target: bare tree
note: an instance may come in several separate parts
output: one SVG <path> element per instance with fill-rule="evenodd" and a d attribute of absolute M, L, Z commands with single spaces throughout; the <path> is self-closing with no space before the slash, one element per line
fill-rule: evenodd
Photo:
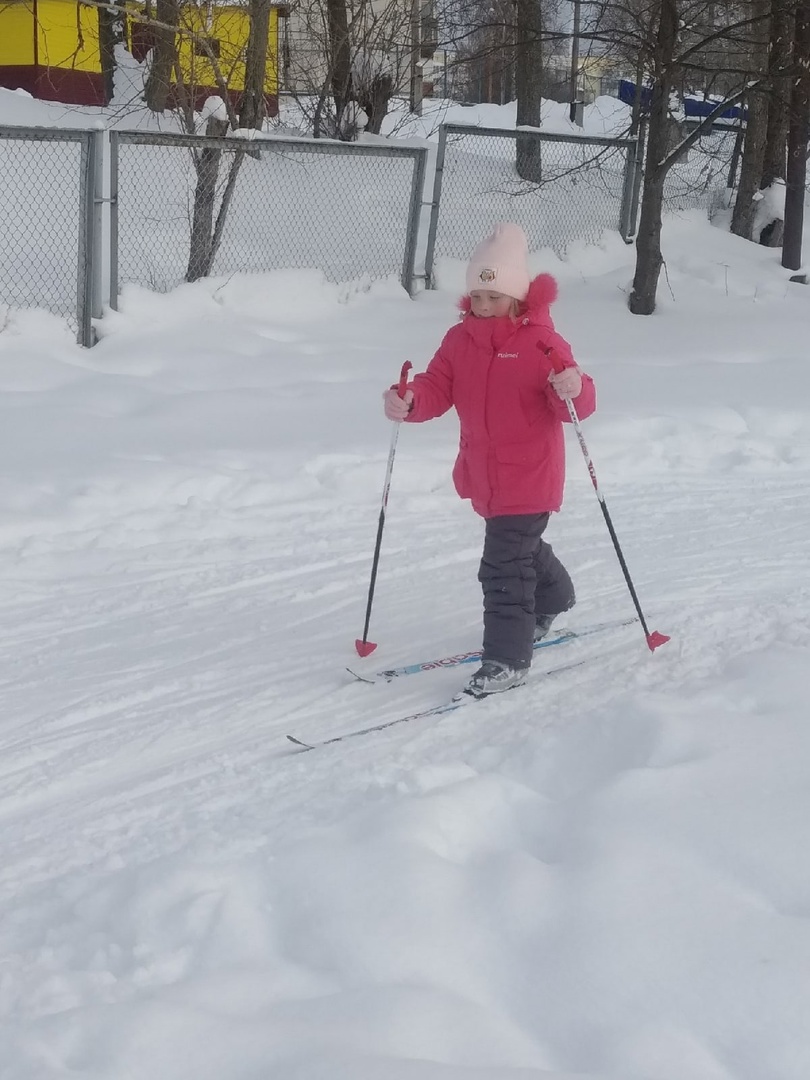
<path fill-rule="evenodd" d="M 407 91 L 414 61 L 414 48 L 411 1 L 407 0 L 302 0 L 291 12 L 290 53 L 290 91 L 296 99 L 307 126 L 315 135 L 351 139 L 362 128 L 379 134 L 392 97 Z"/>
<path fill-rule="evenodd" d="M 332 95 L 334 103 L 336 130 L 340 131 L 346 106 L 351 96 L 352 54 L 346 0 L 325 0 L 327 13 L 329 66 Z"/>
<path fill-rule="evenodd" d="M 195 189 L 186 280 L 194 281 L 210 273 L 216 252 L 216 246 L 214 241 L 216 192 L 222 154 L 222 150 L 214 145 L 209 145 L 195 152 L 195 166 L 197 177 Z M 228 123 L 213 116 L 207 121 L 206 136 L 220 138 L 227 133 Z"/>
<path fill-rule="evenodd" d="M 771 0 L 771 13 L 768 69 L 771 94 L 761 185 L 765 189 L 776 179 L 785 180 L 787 143 L 790 101 L 790 80 L 787 74 L 790 68 L 794 30 L 794 6 L 792 0 Z"/>
<path fill-rule="evenodd" d="M 568 30 L 561 27 L 560 0 L 441 0 L 439 8 L 439 46 L 454 55 L 455 80 L 466 100 L 504 104 L 517 98 L 523 100 L 528 115 L 536 114 L 534 119 L 522 121 L 537 126 L 539 114 L 526 95 L 531 92 L 526 78 L 530 75 L 537 100 L 541 97 L 568 100 L 570 92 L 570 74 L 564 70 L 563 56 L 568 56 L 571 38 Z M 519 62 L 522 70 L 519 76 L 517 69 Z M 519 78 L 523 85 L 517 88 Z"/>
<path fill-rule="evenodd" d="M 745 125 L 744 148 L 738 186 L 731 224 L 731 231 L 747 240 L 752 240 L 756 209 L 755 197 L 761 186 L 765 155 L 770 107 L 772 101 L 769 82 L 764 81 L 744 99 L 747 105 L 747 117 Z M 747 7 L 753 19 L 750 44 L 751 79 L 761 79 L 768 69 L 768 52 L 770 36 L 771 0 L 749 0 Z"/>
<path fill-rule="evenodd" d="M 165 111 L 169 102 L 173 74 L 177 61 L 177 36 L 180 20 L 180 0 L 156 0 L 153 16 L 151 1 L 145 5 L 144 18 L 137 20 L 141 25 L 149 27 L 153 43 L 150 68 L 144 86 L 144 96 L 149 109 L 157 113 Z"/>
<path fill-rule="evenodd" d="M 663 259 L 661 248 L 661 235 L 665 169 L 670 142 L 669 105 L 674 73 L 674 59 L 677 46 L 679 26 L 677 4 L 676 0 L 662 0 L 658 17 L 653 56 L 653 80 L 643 192 L 637 240 L 637 259 L 629 307 L 634 314 L 650 314 L 654 311 L 657 286 Z"/>
<path fill-rule="evenodd" d="M 648 118 L 647 147 L 639 224 L 636 241 L 636 266 L 629 302 L 630 312 L 647 315 L 655 310 L 657 287 L 663 263 L 661 232 L 665 185 L 669 172 L 727 110 L 748 95 L 749 101 L 768 76 L 765 72 L 752 70 L 752 34 L 762 34 L 762 24 L 769 17 L 762 4 L 754 10 L 738 0 L 607 0 L 595 6 L 588 35 L 602 47 L 623 54 L 645 80 Z M 702 93 L 714 106 L 687 133 L 674 118 L 672 100 L 694 92 Z"/>
<path fill-rule="evenodd" d="M 152 106 L 172 104 L 184 132 L 196 135 L 199 116 L 195 108 L 198 87 L 187 81 L 177 42 L 185 36 L 209 63 L 222 104 L 208 116 L 206 134 L 209 139 L 217 139 L 242 126 L 262 128 L 265 112 L 264 91 L 268 59 L 267 48 L 271 0 L 249 0 L 250 31 L 244 55 L 231 61 L 243 60 L 245 67 L 245 80 L 241 106 L 241 116 L 237 116 L 229 89 L 229 72 L 223 71 L 214 42 L 197 28 L 205 22 L 193 11 L 184 13 L 191 5 L 181 5 L 179 0 L 158 0 L 158 8 L 128 13 L 149 35 L 152 45 L 152 64 L 144 87 Z M 185 279 L 193 281 L 210 273 L 223 235 L 226 218 L 241 167 L 249 149 L 238 148 L 232 155 L 227 177 L 220 193 L 220 171 L 224 149 L 210 142 L 203 147 L 191 149 L 196 178 L 190 226 L 189 257 Z M 106 8 L 102 0 L 83 0 L 92 6 Z"/>
<path fill-rule="evenodd" d="M 272 0 L 249 0 L 250 31 L 245 56 L 245 65 L 244 88 L 240 107 L 239 124 L 241 128 L 250 128 L 261 130 L 266 113 L 266 104 L 264 90 L 268 60 L 268 38 Z"/>
<path fill-rule="evenodd" d="M 539 128 L 541 123 L 542 91 L 541 83 L 543 27 L 540 0 L 516 0 L 515 73 L 517 104 L 516 123 L 518 127 L 526 125 Z M 536 183 L 542 180 L 541 140 L 519 136 L 516 141 L 516 166 L 518 174 L 523 178 Z"/>

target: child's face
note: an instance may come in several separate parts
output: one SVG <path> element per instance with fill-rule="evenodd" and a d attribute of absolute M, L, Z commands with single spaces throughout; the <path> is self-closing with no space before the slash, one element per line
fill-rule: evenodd
<path fill-rule="evenodd" d="M 516 301 L 511 297 L 494 291 L 477 289 L 470 292 L 471 308 L 473 315 L 480 318 L 501 317 L 515 314 L 518 306 Z"/>

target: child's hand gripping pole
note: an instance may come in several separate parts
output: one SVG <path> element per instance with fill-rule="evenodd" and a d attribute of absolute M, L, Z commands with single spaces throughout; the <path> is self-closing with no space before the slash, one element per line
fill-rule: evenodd
<path fill-rule="evenodd" d="M 364 628 L 362 638 L 355 641 L 356 650 L 361 657 L 367 656 L 377 647 L 376 643 L 368 641 L 368 635 L 378 566 L 387 505 L 400 424 L 400 422 L 395 422 L 389 452 L 374 552 L 368 594 Z M 407 360 L 402 366 L 397 391 L 399 397 L 404 398 L 406 392 L 408 373 L 413 365 Z"/>
<path fill-rule="evenodd" d="M 648 628 L 604 498 L 600 490 L 594 466 L 587 447 L 576 408 L 570 397 L 564 397 L 565 401 L 596 494 L 617 556 L 645 635 L 648 647 L 652 651 L 670 640 L 669 636 L 664 635 L 657 631 L 650 632 Z M 565 366 L 560 357 L 552 348 L 546 351 L 556 373 L 562 372 Z"/>

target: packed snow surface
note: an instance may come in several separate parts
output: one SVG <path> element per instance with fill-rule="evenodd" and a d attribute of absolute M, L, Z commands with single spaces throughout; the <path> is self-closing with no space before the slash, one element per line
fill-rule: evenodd
<path fill-rule="evenodd" d="M 422 369 L 454 317 L 464 264 L 443 261 L 437 291 L 409 299 L 396 281 L 335 286 L 313 270 L 205 280 L 160 296 L 129 286 L 94 350 L 78 349 L 67 326 L 40 311 L 0 312 L 0 769 L 0 1078 L 14 1080 L 805 1080 L 810 1073 L 810 800 L 808 500 L 810 445 L 809 293 L 780 270 L 777 253 L 738 240 L 693 214 L 666 221 L 661 302 L 654 318 L 633 318 L 625 308 L 634 252 L 615 237 L 532 262 L 560 279 L 556 323 L 598 385 L 599 408 L 584 432 L 649 624 L 673 639 L 651 656 L 638 624 L 542 651 L 527 686 L 499 699 L 300 754 L 284 735 L 322 740 L 446 701 L 472 670 L 453 667 L 371 687 L 349 675 L 476 648 L 480 641 L 480 520 L 455 495 L 449 478 L 458 434 L 454 416 L 400 431 L 370 633 L 379 648 L 364 662 L 357 657 L 391 430 L 380 400 L 406 358 Z M 575 439 L 570 436 L 567 499 L 547 535 L 574 575 L 580 602 L 562 622 L 577 628 L 635 613 Z"/>

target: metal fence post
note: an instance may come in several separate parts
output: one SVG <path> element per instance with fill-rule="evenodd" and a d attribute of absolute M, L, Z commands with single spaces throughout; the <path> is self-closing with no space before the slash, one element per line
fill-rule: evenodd
<path fill-rule="evenodd" d="M 82 135 L 80 158 L 80 193 L 77 268 L 77 322 L 78 326 L 77 339 L 82 346 L 89 347 L 94 343 L 92 322 L 93 312 L 94 190 L 95 165 L 94 154 L 95 145 L 91 133 L 85 131 Z"/>
<path fill-rule="evenodd" d="M 405 249 L 402 272 L 402 285 L 412 296 L 414 285 L 416 251 L 418 240 L 426 167 L 427 149 L 423 148 L 414 159 L 409 210 L 407 225 Z"/>
<path fill-rule="evenodd" d="M 90 253 L 91 263 L 91 313 L 93 318 L 100 319 L 103 314 L 102 281 L 103 257 L 102 247 L 104 192 L 104 153 L 105 133 L 104 129 L 97 129 L 91 134 L 92 158 L 93 214 L 92 248 Z"/>
<path fill-rule="evenodd" d="M 623 240 L 628 244 L 632 242 L 633 229 L 631 223 L 633 216 L 633 196 L 636 173 L 636 165 L 639 148 L 637 139 L 627 148 L 623 180 L 619 230 Z"/>
<path fill-rule="evenodd" d="M 119 209 L 118 196 L 119 174 L 119 140 L 117 131 L 109 131 L 110 162 L 110 206 L 109 229 L 109 302 L 111 309 L 118 310 L 119 288 L 118 284 L 119 262 L 118 246 L 119 242 Z"/>
<path fill-rule="evenodd" d="M 425 261 L 425 287 L 432 290 L 435 286 L 434 273 L 434 258 L 438 224 L 446 147 L 446 125 L 441 125 L 439 131 L 439 137 L 436 160 L 427 245 Z"/>
<path fill-rule="evenodd" d="M 79 323 L 78 343 L 88 349 L 95 345 L 96 338 L 93 320 L 102 318 L 102 217 L 104 202 L 104 131 L 84 132 L 82 142 L 81 165 L 82 174 L 81 211 L 79 234 L 79 307 L 77 312 Z"/>
<path fill-rule="evenodd" d="M 742 151 L 745 131 L 741 122 L 740 127 L 736 134 L 732 156 L 728 174 L 727 185 L 727 189 L 732 193 L 736 187 L 737 172 Z"/>
<path fill-rule="evenodd" d="M 77 303 L 78 342 L 85 347 L 92 347 L 96 340 L 93 319 L 102 316 L 101 285 L 101 244 L 103 201 L 103 130 L 96 130 L 84 133 L 81 155 L 81 185 L 78 260 L 78 275 L 79 283 Z"/>

